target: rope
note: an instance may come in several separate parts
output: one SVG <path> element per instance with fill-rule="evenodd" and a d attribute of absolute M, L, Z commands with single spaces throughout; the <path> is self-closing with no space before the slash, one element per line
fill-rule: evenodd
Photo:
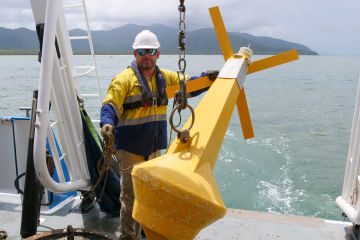
<path fill-rule="evenodd" d="M 103 150 L 102 155 L 98 161 L 97 165 L 97 169 L 99 173 L 99 177 L 97 181 L 91 188 L 91 189 L 85 192 L 81 195 L 81 199 L 86 198 L 93 198 L 95 189 L 97 188 L 104 178 L 104 183 L 101 191 L 100 196 L 96 201 L 101 202 L 102 196 L 106 186 L 108 178 L 108 175 L 110 171 L 116 174 L 113 169 L 115 169 L 119 171 L 127 171 L 139 163 L 136 163 L 126 168 L 121 168 L 120 165 L 120 161 L 114 151 L 114 135 L 109 136 L 111 137 L 105 136 L 103 139 Z"/>

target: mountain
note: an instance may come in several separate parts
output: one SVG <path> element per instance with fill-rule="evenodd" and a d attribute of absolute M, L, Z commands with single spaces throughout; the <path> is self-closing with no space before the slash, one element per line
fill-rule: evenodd
<path fill-rule="evenodd" d="M 131 53 L 133 41 L 137 33 L 144 29 L 148 29 L 155 33 L 158 37 L 161 45 L 161 52 L 164 54 L 177 54 L 178 50 L 177 46 L 178 42 L 178 29 L 173 28 L 160 24 L 156 24 L 148 26 L 143 26 L 132 24 L 128 24 L 121 27 L 109 30 L 92 31 L 92 37 L 95 51 L 115 51 L 125 53 Z M 246 33 L 230 32 L 228 33 L 234 52 L 238 51 L 241 46 L 248 46 L 248 44 L 255 54 L 276 54 L 293 49 L 297 49 L 299 54 L 310 55 L 319 55 L 307 46 L 278 39 L 267 37 L 258 37 Z M 215 31 L 211 28 L 206 28 L 186 32 L 186 54 L 221 54 L 221 50 L 219 46 Z M 20 49 L 25 50 L 38 49 L 38 41 L 36 32 L 25 28 L 12 29 L 0 28 L 0 49 Z M 72 45 L 74 50 L 89 50 L 88 43 L 84 40 L 72 40 Z M 81 36 L 86 35 L 86 31 L 79 29 L 70 30 L 70 36 Z"/>
<path fill-rule="evenodd" d="M 9 29 L 1 27 L 0 28 L 0 49 L 38 49 L 38 40 L 36 32 L 28 29 L 27 28 Z"/>

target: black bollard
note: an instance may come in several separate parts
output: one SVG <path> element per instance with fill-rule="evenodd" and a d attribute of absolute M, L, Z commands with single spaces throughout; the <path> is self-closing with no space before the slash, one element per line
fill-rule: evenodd
<path fill-rule="evenodd" d="M 22 238 L 26 238 L 36 234 L 39 219 L 41 202 L 42 196 L 42 186 L 37 177 L 35 172 L 33 155 L 34 139 L 34 135 L 35 127 L 34 125 L 36 117 L 36 112 L 37 98 L 38 92 L 36 89 L 33 94 L 32 109 L 30 121 L 30 132 L 28 144 L 27 160 L 25 180 L 22 209 L 22 214 L 20 234 Z"/>

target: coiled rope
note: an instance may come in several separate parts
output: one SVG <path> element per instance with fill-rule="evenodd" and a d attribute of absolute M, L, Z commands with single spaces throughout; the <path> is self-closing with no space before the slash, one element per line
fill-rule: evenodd
<path fill-rule="evenodd" d="M 131 168 L 139 163 L 134 164 L 126 168 L 121 168 L 120 165 L 120 158 L 119 160 L 116 153 L 114 150 L 114 143 L 115 139 L 113 134 L 109 135 L 111 136 L 104 136 L 103 141 L 103 148 L 102 155 L 98 161 L 97 165 L 97 169 L 99 173 L 99 176 L 97 181 L 91 188 L 91 189 L 85 192 L 81 195 L 81 199 L 86 198 L 93 198 L 95 189 L 97 188 L 104 178 L 104 183 L 101 191 L 100 196 L 96 201 L 101 202 L 102 196 L 106 186 L 108 178 L 108 175 L 110 171 L 114 173 L 114 174 L 118 174 L 113 170 L 115 169 L 119 171 L 127 171 L 131 169 Z"/>

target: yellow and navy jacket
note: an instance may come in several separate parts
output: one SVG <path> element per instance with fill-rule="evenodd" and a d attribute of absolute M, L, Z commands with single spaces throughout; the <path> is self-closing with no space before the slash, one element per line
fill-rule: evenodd
<path fill-rule="evenodd" d="M 134 69 L 129 67 L 113 78 L 106 95 L 101 111 L 101 118 L 100 125 L 101 127 L 106 124 L 110 124 L 115 127 L 115 149 L 123 149 L 135 154 L 147 156 L 159 149 L 165 149 L 167 146 L 167 97 L 166 104 L 156 104 L 144 105 L 133 108 L 125 107 L 134 103 L 138 103 L 143 99 L 140 81 L 139 81 Z M 163 69 L 156 68 L 160 70 L 165 82 L 161 87 L 164 88 L 178 84 L 178 73 Z M 152 77 L 151 81 L 146 79 L 149 88 L 154 99 L 159 99 L 160 92 L 158 90 L 158 80 L 155 73 Z"/>

